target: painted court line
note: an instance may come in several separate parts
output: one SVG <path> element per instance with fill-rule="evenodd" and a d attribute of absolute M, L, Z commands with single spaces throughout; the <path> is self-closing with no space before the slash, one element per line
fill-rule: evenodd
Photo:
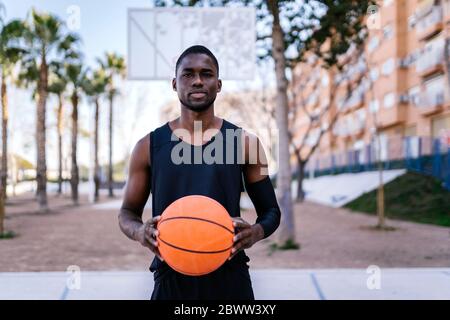
<path fill-rule="evenodd" d="M 314 286 L 317 292 L 320 299 L 321 300 L 326 300 L 326 299 L 321 289 L 316 277 L 314 273 L 310 273 L 310 276 Z"/>

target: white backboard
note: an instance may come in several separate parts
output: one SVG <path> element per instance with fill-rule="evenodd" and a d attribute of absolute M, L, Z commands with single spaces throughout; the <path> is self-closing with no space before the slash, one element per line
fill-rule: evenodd
<path fill-rule="evenodd" d="M 196 44 L 204 45 L 211 50 L 218 60 L 220 72 L 219 77 L 225 80 L 253 80 L 255 72 L 256 53 L 255 8 L 193 8 L 170 8 L 128 9 L 128 80 L 168 80 L 174 77 L 176 60 L 185 49 Z"/>

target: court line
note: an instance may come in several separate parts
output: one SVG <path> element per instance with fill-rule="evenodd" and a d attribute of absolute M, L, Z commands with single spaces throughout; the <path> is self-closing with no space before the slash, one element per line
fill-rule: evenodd
<path fill-rule="evenodd" d="M 322 291 L 319 284 L 317 279 L 314 273 L 310 273 L 310 276 L 314 286 L 316 290 L 320 300 L 326 300 L 325 296 Z"/>
<path fill-rule="evenodd" d="M 69 287 L 68 289 L 67 284 L 64 288 L 64 290 L 62 294 L 61 295 L 59 300 L 66 300 L 69 293 Z"/>

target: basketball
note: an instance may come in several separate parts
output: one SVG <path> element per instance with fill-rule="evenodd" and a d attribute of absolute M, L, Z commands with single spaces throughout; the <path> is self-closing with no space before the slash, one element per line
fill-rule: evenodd
<path fill-rule="evenodd" d="M 234 230 L 232 221 L 230 216 L 226 209 L 217 201 L 206 196 L 194 195 L 183 197 L 175 201 L 166 208 L 162 214 L 157 226 L 159 233 L 158 238 L 160 254 L 171 268 L 183 274 L 193 276 L 198 276 L 207 274 L 217 269 L 229 258 L 233 244 Z"/>

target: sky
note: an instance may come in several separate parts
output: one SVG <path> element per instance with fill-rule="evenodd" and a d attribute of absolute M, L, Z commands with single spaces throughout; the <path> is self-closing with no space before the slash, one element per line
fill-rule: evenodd
<path fill-rule="evenodd" d="M 6 6 L 6 20 L 17 18 L 25 19 L 31 8 L 56 14 L 69 25 L 82 37 L 82 49 L 85 55 L 85 64 L 95 68 L 97 57 L 102 57 L 105 52 L 116 52 L 126 57 L 127 51 L 127 8 L 152 8 L 151 0 L 0 0 Z M 124 158 L 130 152 L 137 141 L 149 132 L 162 124 L 159 118 L 159 109 L 164 103 L 177 99 L 176 94 L 172 89 L 169 81 L 130 81 L 125 80 L 120 85 L 121 95 L 116 101 L 114 114 L 115 122 L 114 149 L 113 158 L 115 162 Z M 11 88 L 9 92 L 10 110 L 10 152 L 19 154 L 35 164 L 36 150 L 34 137 L 35 131 L 35 119 L 36 107 L 27 91 Z M 57 168 L 56 145 L 56 123 L 55 110 L 57 103 L 54 97 L 50 97 L 47 103 L 47 165 L 50 170 Z M 106 101 L 102 101 L 101 105 L 100 128 L 100 163 L 107 163 L 107 136 L 108 106 Z M 80 126 L 82 130 L 91 130 L 93 123 L 93 106 L 83 98 L 79 109 L 80 117 Z M 78 158 L 81 165 L 88 165 L 90 161 L 90 139 L 80 137 Z M 260 81 L 256 78 L 254 82 L 224 81 L 223 92 L 239 90 L 240 86 L 260 88 Z M 70 116 L 71 108 L 70 103 L 66 102 L 66 114 Z M 69 139 L 64 148 L 70 150 Z M 79 19 L 76 19 L 75 11 L 79 11 Z M 67 132 L 67 140 L 71 134 Z"/>

